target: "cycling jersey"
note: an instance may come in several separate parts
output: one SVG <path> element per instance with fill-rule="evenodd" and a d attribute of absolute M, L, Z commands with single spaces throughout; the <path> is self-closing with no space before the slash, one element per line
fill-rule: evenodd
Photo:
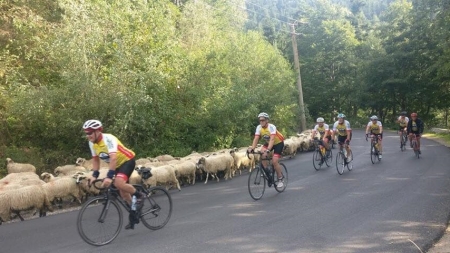
<path fill-rule="evenodd" d="M 381 130 L 382 124 L 380 121 L 377 121 L 375 125 L 371 120 L 368 124 L 368 125 L 370 132 L 370 133 L 375 134 L 381 134 Z"/>
<path fill-rule="evenodd" d="M 400 127 L 401 127 L 405 128 L 407 125 L 409 121 L 409 118 L 407 117 L 406 116 L 403 120 L 401 115 L 398 119 Z"/>
<path fill-rule="evenodd" d="M 269 123 L 267 127 L 264 128 L 260 125 L 258 125 L 257 129 L 256 127 L 255 136 L 261 136 L 263 140 L 267 143 L 269 142 L 270 138 L 270 136 L 275 135 L 273 146 L 279 143 L 284 141 L 284 136 L 276 129 L 275 125 Z"/>
<path fill-rule="evenodd" d="M 96 143 L 89 142 L 89 146 L 93 157 L 98 157 L 104 161 L 108 163 L 110 162 L 110 153 L 117 153 L 117 159 L 116 168 L 120 167 L 124 163 L 134 158 L 135 154 L 133 151 L 127 148 L 114 136 L 110 134 L 103 133 L 99 138 L 98 142 Z"/>
<path fill-rule="evenodd" d="M 424 127 L 422 120 L 421 121 L 418 117 L 416 120 L 412 120 L 412 118 L 408 123 L 407 127 L 407 131 L 408 135 L 410 133 L 421 134 L 423 133 Z"/>
<path fill-rule="evenodd" d="M 350 124 L 347 120 L 343 120 L 345 121 L 341 124 L 339 124 L 339 121 L 336 121 L 333 126 L 333 131 L 338 131 L 338 135 L 341 136 L 347 136 L 347 130 L 351 130 Z"/>
<path fill-rule="evenodd" d="M 319 124 L 315 125 L 314 129 L 312 130 L 319 132 L 321 140 L 324 136 L 325 132 L 329 130 L 329 125 L 324 123 L 322 127 L 319 126 Z"/>

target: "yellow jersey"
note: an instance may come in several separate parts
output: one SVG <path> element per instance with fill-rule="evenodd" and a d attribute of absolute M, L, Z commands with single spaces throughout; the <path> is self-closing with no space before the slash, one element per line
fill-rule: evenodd
<path fill-rule="evenodd" d="M 273 146 L 284 141 L 284 136 L 276 129 L 275 125 L 269 123 L 267 127 L 264 128 L 260 125 L 258 125 L 257 129 L 256 127 L 255 136 L 261 136 L 262 138 L 268 145 L 270 138 L 271 135 L 275 135 L 274 142 Z"/>
<path fill-rule="evenodd" d="M 402 128 L 406 127 L 409 121 L 409 119 L 410 118 L 406 117 L 403 119 L 402 119 L 401 115 L 398 119 L 400 127 L 404 127 Z"/>
<path fill-rule="evenodd" d="M 333 131 L 338 131 L 338 135 L 341 136 L 347 136 L 347 130 L 351 130 L 350 124 L 347 120 L 343 120 L 345 121 L 341 124 L 339 124 L 339 121 L 336 121 L 333 126 Z"/>
<path fill-rule="evenodd" d="M 312 130 L 318 132 L 320 134 L 320 138 L 323 138 L 325 133 L 329 130 L 329 125 L 324 123 L 322 127 L 319 126 L 319 124 L 315 125 L 314 129 Z"/>
<path fill-rule="evenodd" d="M 381 132 L 382 123 L 379 121 L 378 120 L 376 124 L 371 123 L 373 122 L 371 120 L 368 124 L 368 125 L 370 132 L 370 133 L 375 134 L 380 134 Z"/>
<path fill-rule="evenodd" d="M 89 142 L 89 146 L 93 157 L 98 157 L 107 163 L 111 162 L 110 161 L 110 153 L 117 153 L 117 159 L 116 168 L 120 167 L 122 164 L 131 159 L 134 158 L 135 154 L 133 151 L 127 148 L 114 136 L 106 133 L 102 133 L 100 140 L 96 143 Z"/>

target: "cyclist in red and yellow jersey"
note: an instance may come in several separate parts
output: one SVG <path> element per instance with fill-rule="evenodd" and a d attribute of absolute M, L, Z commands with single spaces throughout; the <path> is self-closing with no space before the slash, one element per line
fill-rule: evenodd
<path fill-rule="evenodd" d="M 284 186 L 283 177 L 280 165 L 279 164 L 279 159 L 282 155 L 282 153 L 284 146 L 284 136 L 277 130 L 275 125 L 269 123 L 269 114 L 263 112 L 258 115 L 260 125 L 257 126 L 255 133 L 255 136 L 251 147 L 247 148 L 249 153 L 253 152 L 261 136 L 265 142 L 261 150 L 264 154 L 262 156 L 263 159 L 266 158 L 268 153 L 273 150 L 274 151 L 273 160 L 273 165 L 278 177 L 277 188 L 283 188 Z M 263 166 L 267 168 L 267 161 L 263 161 Z"/>
<path fill-rule="evenodd" d="M 118 189 L 122 198 L 131 204 L 131 195 L 135 195 L 137 198 L 137 203 L 140 208 L 143 202 L 145 195 L 136 190 L 133 186 L 127 183 L 135 167 L 135 155 L 133 151 L 125 147 L 115 136 L 106 133 L 102 133 L 103 129 L 101 121 L 95 120 L 89 120 L 84 123 L 83 128 L 89 141 L 89 145 L 93 159 L 93 171 L 91 181 L 95 180 L 99 175 L 100 158 L 101 159 L 109 164 L 109 170 L 106 177 L 103 182 L 103 187 L 106 187 L 110 185 L 114 176 L 115 176 L 114 186 Z M 134 229 L 134 225 L 137 221 L 130 215 L 130 223 L 124 228 L 129 229 Z"/>

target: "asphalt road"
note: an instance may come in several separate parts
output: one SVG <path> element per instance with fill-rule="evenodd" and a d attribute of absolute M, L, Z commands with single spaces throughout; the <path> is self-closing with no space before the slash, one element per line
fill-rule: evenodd
<path fill-rule="evenodd" d="M 162 230 L 150 231 L 140 224 L 134 231 L 122 230 L 117 239 L 107 246 L 95 247 L 84 243 L 77 233 L 76 224 L 77 211 L 69 212 L 31 220 L 0 225 L 0 252 L 106 252 L 110 253 L 127 252 L 212 252 L 216 253 L 243 252 L 334 252 L 421 252 L 414 244 L 424 251 L 441 235 L 445 229 L 450 211 L 449 177 L 450 151 L 432 140 L 423 140 L 421 159 L 415 158 L 411 149 L 401 152 L 398 143 L 398 137 L 391 133 L 385 133 L 383 159 L 380 164 L 373 165 L 370 160 L 369 147 L 361 130 L 355 131 L 351 145 L 354 155 L 354 169 L 338 176 L 335 166 L 315 172 L 312 163 L 312 153 L 303 153 L 292 159 L 284 161 L 289 171 L 289 184 L 285 192 L 280 194 L 270 187 L 260 201 L 250 199 L 247 188 L 247 173 L 227 181 L 199 183 L 194 186 L 184 187 L 181 192 L 171 191 L 174 203 L 174 211 L 168 224 Z"/>

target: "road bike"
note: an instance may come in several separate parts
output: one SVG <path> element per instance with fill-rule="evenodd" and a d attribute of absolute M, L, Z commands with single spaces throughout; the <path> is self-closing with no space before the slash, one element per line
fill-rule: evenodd
<path fill-rule="evenodd" d="M 280 162 L 279 164 L 281 168 L 283 177 L 283 182 L 284 186 L 280 188 L 277 187 L 276 182 L 277 178 L 277 174 L 273 166 L 272 157 L 268 157 L 266 158 L 261 158 L 259 162 L 251 172 L 248 179 L 248 190 L 251 197 L 255 200 L 261 199 L 264 194 L 266 185 L 267 182 L 268 187 L 274 186 L 275 190 L 280 193 L 286 189 L 288 182 L 288 172 L 286 166 Z M 268 161 L 268 167 L 266 168 L 263 167 L 263 161 Z M 265 154 L 262 152 L 254 152 L 254 154 L 260 155 Z M 249 155 L 247 152 L 247 156 Z"/>
<path fill-rule="evenodd" d="M 416 157 L 419 159 L 420 157 L 420 151 L 418 145 L 417 135 L 414 133 L 413 132 L 413 137 L 411 143 L 412 147 Z"/>
<path fill-rule="evenodd" d="M 339 151 L 337 155 L 336 156 L 336 168 L 339 175 L 343 174 L 346 167 L 350 172 L 353 168 L 353 157 L 351 149 L 350 151 L 347 155 L 347 152 L 346 148 L 348 147 L 348 143 L 341 144 L 343 143 L 339 143 Z"/>
<path fill-rule="evenodd" d="M 331 149 L 327 150 L 323 145 L 323 141 L 318 139 L 319 138 L 315 138 L 314 141 L 315 150 L 313 153 L 313 165 L 315 169 L 315 170 L 319 170 L 322 166 L 324 163 L 328 168 L 331 164 L 332 160 L 332 153 Z"/>
<path fill-rule="evenodd" d="M 405 130 L 404 129 L 400 131 L 402 132 L 401 139 L 401 151 L 405 151 L 406 149 L 407 138 L 407 134 Z"/>
<path fill-rule="evenodd" d="M 381 161 L 379 147 L 379 135 L 375 134 L 371 134 L 371 139 L 370 156 L 372 164 L 374 164 Z M 366 140 L 367 142 L 368 138 L 366 135 Z"/>
<path fill-rule="evenodd" d="M 87 243 L 96 246 L 102 246 L 111 242 L 118 236 L 123 224 L 123 213 L 121 206 L 130 214 L 130 218 L 134 219 L 136 223 L 142 222 L 148 229 L 157 230 L 163 228 L 170 219 L 172 212 L 172 200 L 170 195 L 167 190 L 161 187 L 155 187 L 145 188 L 144 181 L 152 176 L 150 169 L 144 168 L 138 168 L 137 171 L 141 176 L 141 184 L 132 185 L 138 190 L 146 196 L 140 208 L 135 211 L 131 209 L 127 202 L 120 196 L 119 191 L 114 185 L 114 179 L 108 188 L 103 188 L 98 186 L 105 179 L 97 179 L 93 181 L 91 185 L 100 190 L 101 195 L 90 199 L 83 205 L 78 214 L 77 221 L 77 226 L 78 232 L 82 239 Z"/>

